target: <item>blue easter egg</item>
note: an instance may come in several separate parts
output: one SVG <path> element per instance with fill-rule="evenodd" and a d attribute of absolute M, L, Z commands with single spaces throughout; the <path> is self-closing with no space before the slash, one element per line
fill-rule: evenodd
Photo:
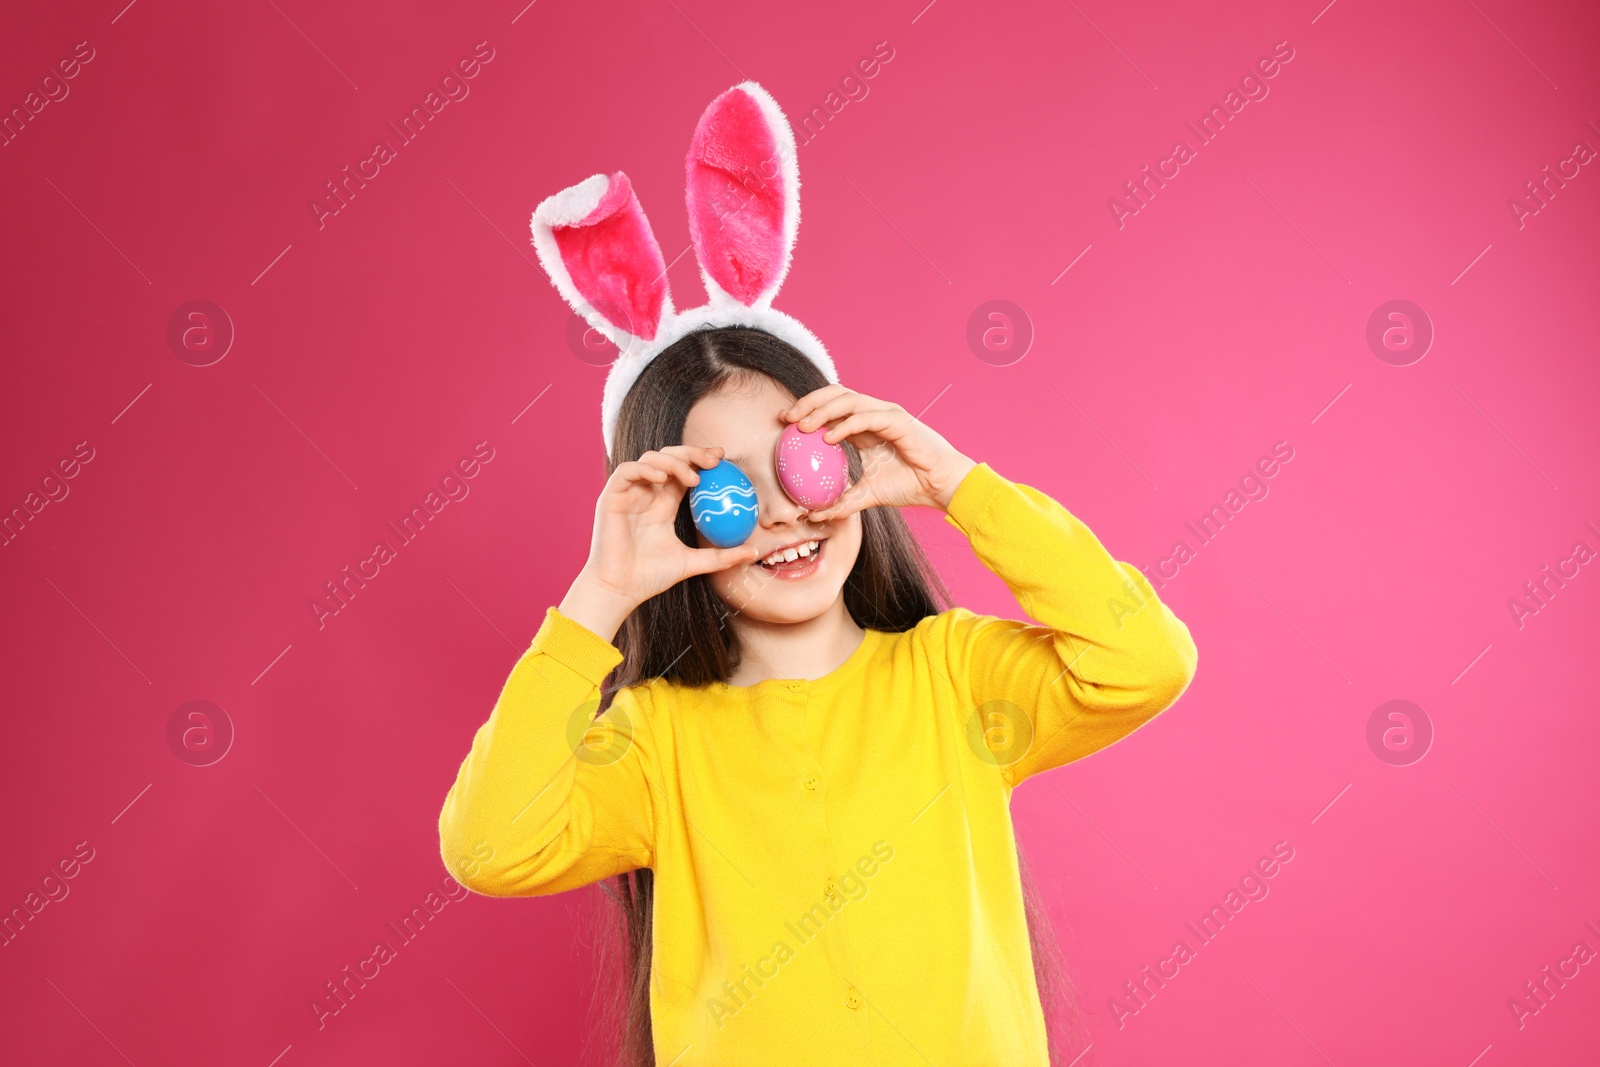
<path fill-rule="evenodd" d="M 737 466 L 726 460 L 720 460 L 716 466 L 699 471 L 699 482 L 690 492 L 690 508 L 693 521 L 700 533 L 715 546 L 725 548 L 740 546 L 749 538 L 757 523 L 757 499 L 753 484 Z"/>

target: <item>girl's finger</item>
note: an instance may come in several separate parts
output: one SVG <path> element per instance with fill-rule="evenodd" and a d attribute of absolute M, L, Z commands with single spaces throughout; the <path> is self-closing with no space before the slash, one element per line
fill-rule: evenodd
<path fill-rule="evenodd" d="M 877 503 L 869 485 L 863 481 L 858 481 L 851 484 L 838 501 L 826 508 L 808 512 L 807 520 L 816 523 L 826 523 L 842 519 Z"/>
<path fill-rule="evenodd" d="M 846 391 L 831 398 L 827 398 L 816 404 L 796 423 L 802 432 L 812 432 L 833 420 L 865 409 L 885 406 L 882 402 L 852 391 Z"/>
<path fill-rule="evenodd" d="M 724 570 L 740 564 L 752 562 L 757 558 L 757 549 L 752 543 L 730 548 L 700 548 L 691 550 L 685 576 L 711 573 Z"/>
<path fill-rule="evenodd" d="M 871 431 L 878 434 L 886 440 L 892 440 L 901 435 L 894 432 L 899 426 L 899 409 L 881 409 L 877 410 L 856 412 L 835 425 L 826 429 L 823 434 L 823 441 L 832 444 L 840 442 L 858 433 Z"/>
<path fill-rule="evenodd" d="M 685 459 L 662 450 L 653 450 L 643 454 L 639 461 L 669 473 L 686 486 L 692 487 L 698 484 L 700 473 Z"/>
<path fill-rule="evenodd" d="M 658 467 L 641 461 L 626 461 L 616 466 L 611 480 L 617 484 L 609 488 L 621 491 L 636 483 L 645 482 L 660 484 L 670 479 L 671 475 Z"/>
<path fill-rule="evenodd" d="M 660 450 L 666 454 L 678 456 L 702 468 L 714 467 L 722 458 L 724 451 L 721 446 L 705 446 L 681 444 L 668 446 Z"/>
<path fill-rule="evenodd" d="M 805 395 L 797 400 L 784 414 L 788 422 L 796 422 L 819 404 L 829 400 L 841 393 L 849 391 L 842 385 L 838 384 L 830 384 Z"/>

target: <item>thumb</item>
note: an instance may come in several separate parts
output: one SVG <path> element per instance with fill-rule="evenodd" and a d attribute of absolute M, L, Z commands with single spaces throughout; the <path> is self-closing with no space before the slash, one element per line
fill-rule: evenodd
<path fill-rule="evenodd" d="M 839 520 L 864 509 L 873 506 L 877 503 L 870 485 L 861 480 L 851 484 L 835 503 L 825 508 L 808 513 L 808 520 L 823 523 Z"/>
<path fill-rule="evenodd" d="M 721 571 L 740 564 L 755 561 L 757 550 L 753 545 L 746 544 L 729 548 L 700 548 L 691 550 L 687 570 L 688 575 L 706 574 Z"/>

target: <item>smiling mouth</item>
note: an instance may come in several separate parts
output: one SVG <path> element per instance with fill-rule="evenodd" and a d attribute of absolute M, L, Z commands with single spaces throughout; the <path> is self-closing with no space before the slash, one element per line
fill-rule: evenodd
<path fill-rule="evenodd" d="M 818 568 L 826 538 L 811 540 L 785 550 L 777 552 L 757 562 L 762 569 L 778 578 L 795 579 L 806 577 Z"/>

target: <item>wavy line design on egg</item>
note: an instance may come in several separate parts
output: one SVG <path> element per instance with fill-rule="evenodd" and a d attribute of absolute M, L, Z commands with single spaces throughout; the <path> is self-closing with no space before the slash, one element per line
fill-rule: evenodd
<path fill-rule="evenodd" d="M 697 520 L 714 515 L 729 514 L 739 514 L 743 511 L 755 511 L 756 495 L 752 487 L 730 485 L 714 491 L 697 492 L 691 502 L 692 515 Z"/>

